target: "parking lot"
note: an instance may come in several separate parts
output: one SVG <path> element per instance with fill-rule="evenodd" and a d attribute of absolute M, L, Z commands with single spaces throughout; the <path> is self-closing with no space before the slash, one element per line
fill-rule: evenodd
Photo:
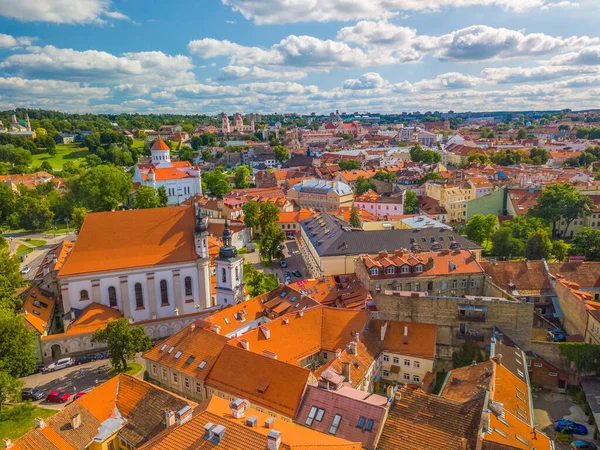
<path fill-rule="evenodd" d="M 262 271 L 266 274 L 274 274 L 280 283 L 285 281 L 285 273 L 287 269 L 291 273 L 296 270 L 300 271 L 301 277 L 292 276 L 290 281 L 296 282 L 306 278 L 308 274 L 308 272 L 304 264 L 304 261 L 299 251 L 297 244 L 295 240 L 286 240 L 284 243 L 284 254 L 287 265 L 287 268 L 282 268 L 279 260 L 273 260 L 271 267 L 263 267 L 260 262 L 259 252 L 258 249 L 254 252 L 244 254 L 245 262 L 250 263 L 258 270 Z"/>

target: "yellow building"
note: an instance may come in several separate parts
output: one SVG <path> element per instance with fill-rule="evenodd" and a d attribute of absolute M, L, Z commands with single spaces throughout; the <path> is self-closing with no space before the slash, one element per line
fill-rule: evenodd
<path fill-rule="evenodd" d="M 426 196 L 427 196 L 439 201 L 440 206 L 446 209 L 449 222 L 461 222 L 465 220 L 466 216 L 466 203 L 475 197 L 475 193 L 477 189 L 470 186 L 445 185 L 432 182 L 425 183 Z"/>
<path fill-rule="evenodd" d="M 335 211 L 341 207 L 351 206 L 354 198 L 352 190 L 348 185 L 342 182 L 312 179 L 304 180 L 294 186 L 287 192 L 288 200 L 293 201 L 300 207 L 320 211 Z"/>

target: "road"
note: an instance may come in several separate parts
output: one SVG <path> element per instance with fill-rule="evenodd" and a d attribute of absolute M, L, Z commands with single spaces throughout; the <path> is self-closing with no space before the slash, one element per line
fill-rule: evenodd
<path fill-rule="evenodd" d="M 245 262 L 250 263 L 258 270 L 262 271 L 266 274 L 274 274 L 280 283 L 285 281 L 285 271 L 288 270 L 291 272 L 297 270 L 301 273 L 302 277 L 299 278 L 292 275 L 292 282 L 296 282 L 305 278 L 308 274 L 307 270 L 302 257 L 299 251 L 297 243 L 295 240 L 286 240 L 284 243 L 284 255 L 288 267 L 282 268 L 279 260 L 274 260 L 271 267 L 264 267 L 260 264 L 259 251 L 244 254 Z"/>
<path fill-rule="evenodd" d="M 67 368 L 54 372 L 42 374 L 43 373 L 37 373 L 20 379 L 24 382 L 24 387 L 41 389 L 46 395 L 53 390 L 70 393 L 72 397 L 77 393 L 89 390 L 109 379 L 106 375 L 111 368 L 110 360 L 105 359 Z M 32 402 L 36 405 L 52 409 L 62 410 L 71 400 L 64 404 L 46 402 L 44 397 L 43 400 Z M 146 366 L 140 354 L 136 357 L 136 362 Z"/>

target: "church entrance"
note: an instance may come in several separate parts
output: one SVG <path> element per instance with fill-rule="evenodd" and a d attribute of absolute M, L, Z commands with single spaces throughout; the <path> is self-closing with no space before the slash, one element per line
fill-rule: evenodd
<path fill-rule="evenodd" d="M 53 344 L 51 348 L 52 360 L 55 361 L 56 361 L 61 358 L 62 354 L 61 348 L 59 344 Z"/>

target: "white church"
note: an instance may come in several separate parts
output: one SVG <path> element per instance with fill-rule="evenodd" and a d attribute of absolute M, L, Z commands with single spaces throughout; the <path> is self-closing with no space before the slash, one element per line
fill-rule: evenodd
<path fill-rule="evenodd" d="M 133 177 L 134 184 L 151 186 L 157 190 L 163 185 L 168 196 L 168 205 L 178 205 L 193 196 L 202 194 L 200 168 L 191 164 L 187 161 L 171 161 L 169 146 L 159 136 L 151 148 L 151 162 L 146 164 L 137 164 L 135 170 Z"/>

